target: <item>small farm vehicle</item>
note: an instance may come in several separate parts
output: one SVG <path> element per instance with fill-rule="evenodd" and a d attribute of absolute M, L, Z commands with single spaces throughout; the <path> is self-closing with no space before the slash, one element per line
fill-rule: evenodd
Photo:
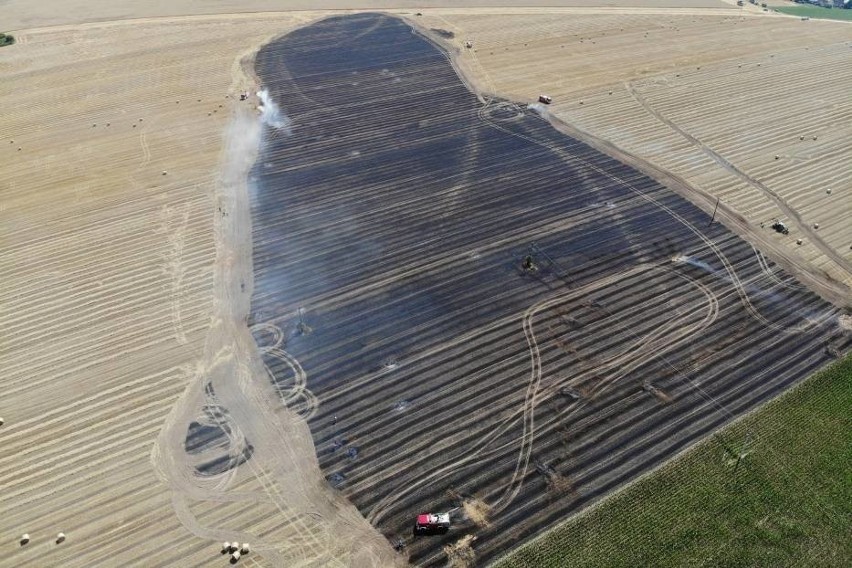
<path fill-rule="evenodd" d="M 418 534 L 426 534 L 443 533 L 448 531 L 450 527 L 450 513 L 422 513 L 417 516 L 414 531 Z"/>
<path fill-rule="evenodd" d="M 777 232 L 785 235 L 789 234 L 789 230 L 785 224 L 779 220 L 775 219 L 770 227 Z"/>

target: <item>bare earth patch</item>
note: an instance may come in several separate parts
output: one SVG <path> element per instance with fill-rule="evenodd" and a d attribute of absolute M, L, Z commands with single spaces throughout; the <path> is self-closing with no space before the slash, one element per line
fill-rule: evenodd
<path fill-rule="evenodd" d="M 471 521 L 479 527 L 486 528 L 490 525 L 489 518 L 491 511 L 491 507 L 483 501 L 474 497 L 464 500 L 462 507 L 466 518 Z"/>
<path fill-rule="evenodd" d="M 471 544 L 477 539 L 474 535 L 465 535 L 454 543 L 443 547 L 448 560 L 448 566 L 455 568 L 469 568 L 475 565 L 476 556 Z"/>

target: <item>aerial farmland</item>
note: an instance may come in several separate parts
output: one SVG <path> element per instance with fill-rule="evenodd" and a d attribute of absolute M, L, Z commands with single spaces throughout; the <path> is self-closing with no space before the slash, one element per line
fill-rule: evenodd
<path fill-rule="evenodd" d="M 727 16 L 596 13 L 558 19 L 523 11 L 484 17 L 459 10 L 450 15 L 424 15 L 428 25 L 453 31 L 454 40 L 440 40 L 459 53 L 459 64 L 481 89 L 524 101 L 534 100 L 540 90 L 554 97 L 553 115 L 581 134 L 589 134 L 688 183 L 692 199 L 712 203 L 719 197 L 722 207 L 742 216 L 760 239 L 796 264 L 809 266 L 825 276 L 826 295 L 833 286 L 839 304 L 852 302 L 852 227 L 844 221 L 852 212 L 848 183 L 852 148 L 848 145 L 851 103 L 847 95 L 852 47 L 849 24 L 782 17 L 750 18 L 741 13 Z M 768 228 L 776 217 L 792 227 L 783 239 Z M 507 27 L 509 19 L 524 19 L 525 26 Z M 470 41 L 473 49 L 463 49 L 462 41 Z"/>
<path fill-rule="evenodd" d="M 251 176 L 255 290 L 250 320 L 280 396 L 308 419 L 327 479 L 392 540 L 406 542 L 410 560 L 423 565 L 443 565 L 459 538 L 458 530 L 441 539 L 409 539 L 411 510 L 452 509 L 475 540 L 476 557 L 483 562 L 635 476 L 800 379 L 832 358 L 821 347 L 828 341 L 845 351 L 848 340 L 837 332 L 837 310 L 793 281 L 753 247 L 710 220 L 710 216 L 642 174 L 554 130 L 537 109 L 493 98 L 482 104 L 457 77 L 442 53 L 399 20 L 369 14 L 328 19 L 293 32 L 260 50 L 255 69 L 274 100 L 287 101 L 288 124 L 268 129 L 269 140 Z"/>
<path fill-rule="evenodd" d="M 852 255 L 849 134 L 852 40 L 850 24 L 799 20 L 731 2 L 652 0 L 458 3 L 422 8 L 412 2 L 294 2 L 283 12 L 278 2 L 89 3 L 11 2 L 0 57 L 4 78 L 0 124 L 3 378 L 0 530 L 5 564 L 33 566 L 487 566 L 573 520 L 693 450 L 851 351 Z M 446 514 L 448 527 L 422 533 L 419 520 L 426 512 Z"/>

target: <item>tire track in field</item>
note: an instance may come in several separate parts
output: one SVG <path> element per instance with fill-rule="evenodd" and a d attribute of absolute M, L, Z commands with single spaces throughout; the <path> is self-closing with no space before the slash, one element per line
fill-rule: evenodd
<path fill-rule="evenodd" d="M 806 288 L 800 284 L 787 280 L 781 280 L 769 265 L 768 261 L 764 255 L 755 247 L 752 244 L 752 248 L 760 266 L 762 271 L 773 281 L 780 286 L 789 290 L 803 290 Z"/>
<path fill-rule="evenodd" d="M 520 481 L 526 475 L 536 431 L 534 413 L 538 398 L 549 396 L 567 384 L 575 384 L 589 376 L 600 374 L 603 369 L 609 369 L 627 363 L 608 380 L 602 381 L 593 393 L 597 395 L 632 369 L 661 354 L 656 348 L 661 348 L 654 341 L 661 336 L 668 340 L 664 333 L 668 327 L 673 327 L 677 320 L 659 329 L 646 338 L 638 338 L 635 344 L 604 364 L 585 371 L 574 377 L 561 379 L 548 386 L 540 394 L 541 374 L 541 355 L 534 331 L 533 320 L 539 312 L 564 302 L 571 297 L 583 295 L 644 271 L 661 267 L 645 265 L 639 265 L 622 273 L 615 274 L 581 288 L 544 300 L 528 309 L 522 316 L 522 328 L 528 345 L 531 369 L 525 397 L 521 408 L 493 428 L 491 432 L 473 443 L 466 456 L 444 465 L 402 489 L 391 492 L 372 509 L 367 516 L 371 523 L 377 524 L 402 497 L 425 485 L 434 483 L 475 459 L 479 459 L 503 449 L 508 445 L 520 444 L 519 453 L 514 470 L 502 497 L 489 507 L 497 514 L 508 506 L 521 489 Z M 664 353 L 712 324 L 718 311 L 718 303 L 713 293 L 704 285 L 691 278 L 671 270 L 662 268 L 692 283 L 704 294 L 707 301 L 708 313 L 700 324 L 694 329 L 688 327 L 681 331 L 674 342 L 664 342 Z M 522 432 L 519 439 L 487 451 L 488 444 L 518 423 L 522 423 Z"/>
<path fill-rule="evenodd" d="M 726 271 L 739 295 L 744 307 L 754 318 L 777 332 L 787 334 L 796 334 L 805 332 L 813 326 L 811 321 L 793 328 L 776 324 L 765 318 L 752 304 L 745 289 L 735 271 L 726 257 L 719 247 L 700 230 L 679 214 L 653 197 L 648 195 L 631 183 L 577 155 L 567 154 L 554 144 L 542 142 L 526 135 L 510 131 L 495 123 L 483 118 L 489 125 L 515 137 L 523 139 L 552 151 L 568 162 L 579 163 L 618 183 L 664 211 L 694 234 L 710 249 L 723 265 Z M 818 319 L 816 323 L 820 323 L 831 317 L 831 312 L 825 312 Z"/>
<path fill-rule="evenodd" d="M 626 82 L 625 87 L 630 94 L 644 109 L 658 120 L 698 148 L 720 166 L 743 181 L 756 188 L 769 198 L 784 215 L 794 223 L 799 231 L 808 236 L 815 245 L 824 254 L 848 274 L 852 274 L 852 264 L 843 257 L 833 248 L 827 245 L 822 239 L 807 223 L 803 221 L 800 214 L 789 206 L 785 200 L 764 184 L 745 173 L 709 147 L 654 109 L 636 89 L 632 82 Z"/>

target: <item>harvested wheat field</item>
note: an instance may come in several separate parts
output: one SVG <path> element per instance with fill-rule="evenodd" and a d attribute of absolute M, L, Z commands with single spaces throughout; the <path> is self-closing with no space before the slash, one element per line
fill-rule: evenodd
<path fill-rule="evenodd" d="M 256 149 L 255 97 L 239 102 L 239 92 L 251 87 L 238 62 L 261 42 L 315 16 L 293 16 L 196 19 L 15 32 L 19 43 L 0 52 L 3 73 L 2 178 L 2 351 L 3 387 L 0 528 L 5 564 L 42 566 L 142 565 L 149 566 L 207 566 L 226 561 L 215 542 L 249 542 L 254 566 L 316 559 L 321 564 L 385 565 L 382 548 L 374 555 L 369 544 L 372 531 L 355 509 L 323 497 L 308 432 L 287 424 L 286 417 L 267 416 L 262 425 L 274 434 L 253 432 L 252 465 L 223 476 L 222 463 L 240 459 L 240 440 L 247 435 L 216 410 L 216 400 L 227 399 L 236 414 L 243 397 L 255 396 L 247 380 L 218 389 L 219 376 L 243 377 L 230 366 L 239 342 L 224 343 L 237 299 L 228 297 L 227 283 L 242 257 L 227 248 L 239 238 L 231 196 Z M 288 446 L 272 445 L 285 425 L 289 431 Z M 263 417 L 264 405 L 252 404 L 252 413 Z M 222 447 L 224 432 L 234 441 Z M 347 532 L 333 528 L 346 522 Z"/>
<path fill-rule="evenodd" d="M 849 26 L 754 15 L 718 0 L 583 0 L 467 2 L 520 8 L 463 9 L 448 0 L 416 17 L 416 2 L 291 2 L 292 13 L 262 13 L 281 6 L 273 1 L 31 2 L 8 0 L 2 13 L 17 43 L 0 49 L 0 170 L 0 365 L 5 396 L 0 404 L 0 541 L 4 566 L 212 566 L 232 561 L 222 543 L 250 545 L 238 562 L 252 566 L 391 566 L 403 563 L 484 562 L 665 459 L 732 417 L 715 412 L 654 354 L 656 348 L 713 383 L 708 364 L 778 354 L 791 368 L 769 379 L 748 365 L 712 386 L 737 416 L 806 376 L 849 343 L 836 329 L 837 307 L 849 302 L 850 269 L 848 146 Z M 420 94 L 446 94 L 443 118 L 425 105 L 419 126 L 434 137 L 408 157 L 422 169 L 375 170 L 402 183 L 374 188 L 354 170 L 350 194 L 318 185 L 313 173 L 334 165 L 344 172 L 376 143 L 344 102 L 308 120 L 298 110 L 311 93 L 280 99 L 286 77 L 264 76 L 289 119 L 259 97 L 254 56 L 262 44 L 346 9 L 394 8 L 430 40 L 429 56 L 441 61 Z M 479 179 L 513 181 L 500 164 L 535 155 L 534 144 L 543 142 L 560 160 L 527 164 L 579 180 L 599 197 L 557 196 L 541 187 L 537 205 L 565 218 L 539 219 L 535 209 L 506 200 L 501 210 L 466 208 L 460 188 Z M 438 472 L 425 487 L 412 480 L 428 469 L 431 443 L 416 423 L 442 395 L 459 397 L 465 416 L 452 416 L 457 434 L 439 447 L 447 464 L 463 463 L 471 436 L 495 429 L 483 451 L 499 464 L 467 485 Z M 458 184 L 437 189 L 453 206 L 433 220 L 442 231 L 468 215 L 470 224 L 453 240 L 423 225 L 432 204 L 405 198 L 406 182 L 442 167 L 462 167 Z M 458 506 L 465 530 L 446 539 L 411 541 L 404 533 L 418 507 Z M 608 468 L 589 439 L 613 435 L 640 449 Z M 667 228 L 667 238 L 636 240 L 662 214 L 641 195 L 652 196 L 686 220 Z M 563 414 L 577 417 L 580 434 L 592 436 L 564 460 L 560 449 L 570 436 L 557 425 Z M 293 206 L 305 216 L 283 227 L 258 213 L 258 203 Z M 286 172 L 299 191 L 271 198 L 255 192 L 261 183 Z M 531 361 L 548 399 L 531 425 L 540 392 L 529 394 L 530 338 L 543 346 Z M 670 440 L 641 428 L 673 425 L 690 410 L 702 417 Z M 318 171 L 295 155 L 266 155 L 297 140 L 316 155 Z M 500 238 L 506 211 L 540 224 Z M 757 343 L 738 352 L 717 351 L 712 342 L 739 340 L 751 331 Z M 519 515 L 539 507 L 519 531 L 506 530 L 513 517 L 499 513 L 519 504 Z M 544 90 L 555 98 L 550 113 L 521 108 Z M 304 121 L 329 129 L 326 142 L 298 131 Z M 788 237 L 759 226 L 775 216 L 791 225 Z M 568 246 L 560 239 L 576 226 L 595 237 Z M 450 117 L 468 137 L 463 144 L 440 129 Z M 718 194 L 720 223 L 698 229 Z M 535 274 L 517 273 L 518 259 L 533 250 Z M 366 217 L 334 226 L 350 204 Z M 503 99 L 478 100 L 458 79 Z M 390 96 L 398 127 L 410 108 Z M 479 150 L 488 133 L 503 145 L 491 154 Z M 607 336 L 608 327 L 624 320 L 636 331 Z M 374 311 L 375 298 L 388 300 L 399 312 Z M 419 241 L 392 232 L 403 220 Z M 675 315 L 668 325 L 651 312 L 663 307 Z M 479 380 L 496 364 L 500 370 L 494 384 Z M 562 270 L 569 260 L 585 267 L 577 276 Z M 462 77 L 456 76 L 437 47 L 445 49 Z M 372 37 L 353 38 L 352 56 Z M 458 264 L 458 282 L 440 280 Z M 703 212 L 671 193 L 664 185 L 691 199 Z M 412 207 L 397 216 L 388 202 Z M 628 381 L 609 367 L 623 364 Z M 496 405 L 482 414 L 483 399 Z"/>
<path fill-rule="evenodd" d="M 215 0 L 150 0 L 143 2 L 128 0 L 45 0 L 35 3 L 25 0 L 5 0 L 3 4 L 5 20 L 3 24 L 12 30 L 42 26 L 142 18 L 283 11 L 324 11 L 328 14 L 349 10 L 420 10 L 427 4 L 431 7 L 478 7 L 492 10 L 504 7 L 549 7 L 684 8 L 717 9 L 735 4 L 734 0 L 433 0 L 427 3 L 416 0 L 286 0 Z"/>
<path fill-rule="evenodd" d="M 465 87 L 442 51 L 398 19 L 376 13 L 327 18 L 294 31 L 260 49 L 255 71 L 280 109 L 271 110 L 263 147 L 250 177 L 254 286 L 249 322 L 279 398 L 308 421 L 326 479 L 417 566 L 484 564 L 660 465 L 685 448 L 794 385 L 850 347 L 852 336 L 840 329 L 838 309 L 809 292 L 750 245 L 683 198 L 634 169 L 553 128 L 537 107 L 479 98 Z M 411 535 L 414 516 L 428 510 L 450 511 L 454 526 L 445 534 Z"/>
<path fill-rule="evenodd" d="M 809 21 L 763 13 L 735 15 L 623 14 L 591 9 L 556 15 L 519 10 L 514 14 L 484 15 L 463 10 L 423 13 L 422 26 L 452 32 L 452 40 L 435 33 L 435 38 L 458 55 L 457 62 L 468 78 L 483 90 L 519 101 L 534 101 L 541 92 L 554 97 L 550 112 L 578 135 L 589 134 L 687 183 L 686 196 L 710 211 L 719 197 L 721 213 L 732 213 L 727 223 L 784 261 L 787 268 L 808 266 L 813 274 L 797 274 L 838 304 L 852 304 L 852 223 L 852 187 L 850 181 L 852 106 L 852 24 Z M 769 227 L 776 217 L 789 226 L 789 235 L 775 234 Z"/>

